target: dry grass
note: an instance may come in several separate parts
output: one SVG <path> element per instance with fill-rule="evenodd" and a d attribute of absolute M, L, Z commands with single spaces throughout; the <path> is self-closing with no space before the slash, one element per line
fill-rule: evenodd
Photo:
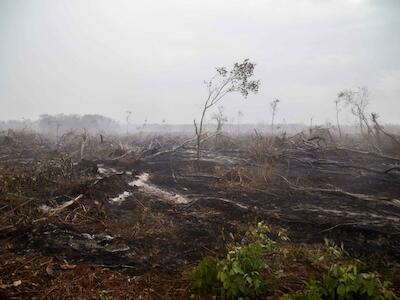
<path fill-rule="evenodd" d="M 127 299 L 187 299 L 190 282 L 189 283 L 188 271 L 180 274 L 174 274 L 162 273 L 137 276 L 126 274 L 106 268 L 84 264 L 73 264 L 53 258 L 34 253 L 22 256 L 7 251 L 0 256 L 0 298 L 5 299 Z"/>
<path fill-rule="evenodd" d="M 232 188 L 244 190 L 248 190 L 261 188 L 269 185 L 273 183 L 276 178 L 276 173 L 272 163 L 264 163 L 255 166 L 237 167 L 228 172 L 224 175 L 223 180 L 220 184 L 221 184 L 228 188 Z"/>

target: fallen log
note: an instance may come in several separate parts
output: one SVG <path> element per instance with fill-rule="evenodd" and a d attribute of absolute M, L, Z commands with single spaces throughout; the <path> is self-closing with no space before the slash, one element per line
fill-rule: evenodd
<path fill-rule="evenodd" d="M 384 171 L 384 173 L 390 173 L 392 171 L 400 171 L 400 167 L 399 166 L 395 166 L 393 167 L 392 167 Z"/>
<path fill-rule="evenodd" d="M 73 199 L 66 202 L 61 205 L 54 208 L 49 211 L 49 216 L 53 216 L 58 214 L 66 208 L 72 205 L 80 200 L 80 199 L 85 195 L 81 194 L 80 195 Z"/>
<path fill-rule="evenodd" d="M 398 208 L 400 208 L 400 200 L 387 197 L 379 196 L 375 196 L 364 194 L 353 193 L 347 192 L 337 188 L 335 189 L 313 188 L 301 188 L 303 189 L 310 192 L 330 193 L 333 194 L 345 196 L 359 200 L 369 201 L 373 201 L 377 202 L 384 201 L 389 203 L 394 206 Z"/>
<path fill-rule="evenodd" d="M 375 152 L 371 152 L 359 150 L 342 147 L 335 147 L 337 148 L 333 148 L 333 150 L 345 151 L 355 153 L 364 155 L 368 155 L 377 157 L 391 160 L 400 162 L 400 159 L 395 157 L 377 153 Z"/>
<path fill-rule="evenodd" d="M 287 179 L 283 176 L 280 175 L 278 176 L 288 183 L 289 187 L 295 190 L 300 191 L 323 193 L 335 194 L 348 197 L 359 200 L 368 201 L 380 202 L 385 201 L 386 203 L 396 207 L 396 208 L 400 208 L 400 199 L 396 199 L 382 196 L 376 196 L 364 194 L 352 193 L 344 191 L 338 188 L 330 189 L 322 188 L 304 187 L 293 184 Z"/>
<path fill-rule="evenodd" d="M 215 200 L 230 204 L 238 207 L 245 210 L 247 210 L 250 208 L 247 206 L 229 199 L 218 197 L 210 197 L 206 196 L 208 197 L 201 197 L 197 199 L 190 201 L 189 203 L 184 206 L 184 208 L 188 208 L 192 206 L 194 204 L 201 200 Z"/>
<path fill-rule="evenodd" d="M 166 150 L 158 152 L 155 153 L 147 156 L 141 157 L 138 158 L 138 160 L 142 159 L 145 160 L 157 157 L 161 155 L 167 154 L 175 152 L 180 149 L 182 148 L 192 141 L 196 140 L 195 139 L 195 137 L 194 137 L 185 141 L 181 144 L 171 149 Z"/>
<path fill-rule="evenodd" d="M 128 151 L 122 155 L 111 159 L 111 161 L 117 161 L 129 155 L 135 151 L 132 150 L 130 150 Z"/>
<path fill-rule="evenodd" d="M 81 194 L 80 195 L 73 199 L 66 202 L 61 205 L 51 209 L 48 211 L 48 215 L 45 217 L 40 218 L 32 221 L 33 224 L 37 223 L 41 221 L 47 220 L 49 217 L 54 216 L 58 214 L 65 209 L 70 206 L 79 201 L 79 200 L 85 195 Z"/>
<path fill-rule="evenodd" d="M 357 169 L 362 170 L 368 172 L 379 174 L 383 174 L 387 172 L 384 171 L 381 171 L 379 170 L 366 167 L 362 166 L 346 164 L 341 163 L 336 161 L 328 160 L 306 160 L 308 161 L 302 160 L 298 160 L 306 163 L 307 163 L 319 165 L 331 165 L 336 166 L 340 168 Z"/>

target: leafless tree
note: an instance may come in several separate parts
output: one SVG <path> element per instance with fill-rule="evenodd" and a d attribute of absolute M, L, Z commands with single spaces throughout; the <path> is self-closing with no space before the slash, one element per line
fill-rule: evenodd
<path fill-rule="evenodd" d="M 375 134 L 379 145 L 381 145 L 381 142 L 380 133 L 382 133 L 386 136 L 390 138 L 397 146 L 400 146 L 400 140 L 393 134 L 388 133 L 384 128 L 378 121 L 379 115 L 376 113 L 371 113 L 371 119 L 374 125 Z"/>
<path fill-rule="evenodd" d="M 217 146 L 218 141 L 220 137 L 223 125 L 228 121 L 228 120 L 224 113 L 224 108 L 223 106 L 219 106 L 218 109 L 218 111 L 212 115 L 212 119 L 216 121 L 217 123 L 216 133 L 215 140 L 215 146 Z"/>
<path fill-rule="evenodd" d="M 162 129 L 165 133 L 167 130 L 167 123 L 166 119 L 162 119 Z"/>
<path fill-rule="evenodd" d="M 147 117 L 146 117 L 141 127 L 141 129 L 145 129 L 147 125 L 148 121 Z"/>
<path fill-rule="evenodd" d="M 339 93 L 339 98 L 344 101 L 345 104 L 350 107 L 351 112 L 357 119 L 359 124 L 360 132 L 363 136 L 365 133 L 365 129 L 367 129 L 368 136 L 369 134 L 370 136 L 373 132 L 370 124 L 367 117 L 366 110 L 369 103 L 369 92 L 367 87 L 360 87 L 355 91 L 349 90 L 345 90 Z"/>
<path fill-rule="evenodd" d="M 80 159 L 83 160 L 84 160 L 85 156 L 84 157 L 85 151 L 85 149 L 88 143 L 89 137 L 88 139 L 88 135 L 86 129 L 84 129 L 84 131 L 82 135 L 82 139 L 80 153 Z"/>
<path fill-rule="evenodd" d="M 341 109 L 340 105 L 342 101 L 342 92 L 340 92 L 337 97 L 334 101 L 336 110 L 336 115 L 337 127 L 339 132 L 339 136 L 342 137 L 342 133 L 340 123 L 339 112 L 340 114 Z"/>
<path fill-rule="evenodd" d="M 254 73 L 255 64 L 249 61 L 249 59 L 245 59 L 242 63 L 235 63 L 232 69 L 228 70 L 224 67 L 216 68 L 216 73 L 210 80 L 205 82 L 208 91 L 208 95 L 204 104 L 199 125 L 194 119 L 194 124 L 196 136 L 197 158 L 198 162 L 200 159 L 201 143 L 203 135 L 204 126 L 204 122 L 207 110 L 218 103 L 227 95 L 234 92 L 239 92 L 245 99 L 250 92 L 255 93 L 258 91 L 260 83 L 258 80 L 250 80 Z"/>
<path fill-rule="evenodd" d="M 239 110 L 237 114 L 237 132 L 239 136 L 240 133 L 240 121 L 243 116 L 243 112 Z"/>
<path fill-rule="evenodd" d="M 223 106 L 219 106 L 217 112 L 213 114 L 212 119 L 216 121 L 217 123 L 217 125 L 216 132 L 219 133 L 222 131 L 222 128 L 224 124 L 228 120 L 224 113 L 224 108 Z"/>
<path fill-rule="evenodd" d="M 277 110 L 278 106 L 278 104 L 280 101 L 280 100 L 276 98 L 277 99 L 275 99 L 271 102 L 270 103 L 270 107 L 272 114 L 271 125 L 271 129 L 273 135 L 274 132 L 274 123 Z"/>
<path fill-rule="evenodd" d="M 129 120 L 131 116 L 132 112 L 130 111 L 126 111 L 126 133 L 128 136 L 129 128 Z"/>

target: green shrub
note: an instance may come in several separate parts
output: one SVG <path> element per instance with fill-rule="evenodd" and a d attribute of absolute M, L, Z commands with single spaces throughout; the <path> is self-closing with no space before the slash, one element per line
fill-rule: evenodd
<path fill-rule="evenodd" d="M 324 240 L 326 249 L 329 255 L 333 257 L 334 258 L 339 258 L 348 255 L 348 254 L 345 250 L 343 244 L 342 244 L 339 246 L 332 241 L 328 239 L 325 238 Z"/>
<path fill-rule="evenodd" d="M 201 261 L 191 275 L 192 277 L 192 284 L 193 290 L 200 293 L 204 293 L 209 292 L 218 285 L 217 276 L 218 272 L 217 265 L 217 261 L 214 257 L 207 256 Z"/>
<path fill-rule="evenodd" d="M 264 292 L 267 285 L 262 272 L 268 267 L 262 255 L 274 252 L 276 242 L 270 238 L 271 232 L 269 227 L 261 221 L 255 226 L 250 228 L 246 233 L 240 243 L 231 246 L 225 259 L 217 260 L 213 258 L 207 257 L 203 259 L 192 273 L 193 287 L 194 291 L 202 293 L 211 291 L 214 289 L 219 289 L 224 297 L 238 299 L 248 299 L 257 297 Z M 279 239 L 287 240 L 286 232 L 282 230 L 276 234 Z M 271 280 L 276 275 L 271 275 Z"/>
<path fill-rule="evenodd" d="M 334 265 L 327 274 L 323 275 L 322 279 L 317 281 L 315 280 L 309 282 L 308 287 L 304 292 L 290 295 L 286 295 L 281 298 L 287 300 L 292 299 L 307 300 L 328 299 L 349 300 L 356 299 L 371 300 L 382 299 L 395 299 L 394 294 L 389 290 L 390 283 L 381 281 L 376 273 L 359 273 L 355 265 Z"/>
<path fill-rule="evenodd" d="M 227 255 L 226 259 L 221 260 L 218 264 L 218 278 L 222 284 L 222 294 L 228 298 L 243 299 L 254 298 L 264 292 L 266 286 L 262 272 L 267 267 L 262 256 L 263 250 L 262 244 L 258 243 L 254 243 L 247 245 L 235 246 Z"/>
<path fill-rule="evenodd" d="M 242 239 L 241 244 L 244 245 L 254 243 L 259 243 L 262 247 L 265 250 L 269 252 L 273 251 L 276 242 L 271 239 L 270 237 L 271 231 L 268 225 L 267 225 L 262 222 L 260 222 L 255 225 L 257 226 L 249 227 L 251 228 L 247 231 Z"/>

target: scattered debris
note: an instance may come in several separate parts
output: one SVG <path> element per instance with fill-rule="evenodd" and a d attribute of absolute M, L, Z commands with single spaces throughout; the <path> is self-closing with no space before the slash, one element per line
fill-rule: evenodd
<path fill-rule="evenodd" d="M 400 279 L 395 276 L 394 266 L 400 262 L 400 197 L 398 168 L 392 155 L 374 154 L 361 148 L 332 146 L 329 136 L 324 142 L 301 135 L 265 141 L 263 136 L 259 135 L 257 145 L 239 139 L 229 142 L 236 148 L 212 150 L 214 143 L 205 141 L 201 161 L 196 165 L 196 151 L 189 147 L 193 141 L 184 139 L 168 142 L 148 140 L 132 147 L 128 142 L 114 141 L 111 147 L 106 136 L 99 145 L 87 135 L 83 155 L 86 160 L 80 160 L 82 138 L 72 139 L 74 145 L 63 143 L 55 151 L 46 140 L 43 145 L 18 148 L 12 143 L 0 149 L 0 272 L 0 298 L 105 298 L 118 298 L 171 299 L 186 299 L 191 296 L 189 275 L 195 264 L 206 255 L 220 256 L 227 252 L 225 247 L 257 219 L 287 227 L 294 246 L 299 243 L 307 248 L 328 238 L 344 246 L 349 253 L 361 258 L 377 255 L 388 263 L 385 276 L 392 280 L 396 289 L 400 289 Z M 293 276 L 293 282 L 287 285 L 295 290 L 301 286 Z"/>

